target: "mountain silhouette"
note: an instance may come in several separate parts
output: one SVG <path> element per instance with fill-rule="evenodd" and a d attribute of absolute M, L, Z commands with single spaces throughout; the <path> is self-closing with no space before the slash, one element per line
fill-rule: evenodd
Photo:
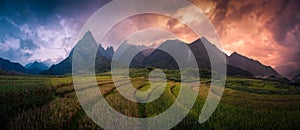
<path fill-rule="evenodd" d="M 121 44 L 118 49 L 114 53 L 113 47 L 109 47 L 105 49 L 95 41 L 91 32 L 88 31 L 83 37 L 75 46 L 75 48 L 80 48 L 84 52 L 79 57 L 83 58 L 87 58 L 90 54 L 89 49 L 93 48 L 98 47 L 95 62 L 95 66 L 87 66 L 83 65 L 83 67 L 90 69 L 93 67 L 95 67 L 96 72 L 102 72 L 109 71 L 111 62 L 114 55 L 116 52 L 117 56 L 114 59 L 120 64 L 126 59 L 126 55 L 121 54 L 135 54 L 136 52 L 140 52 L 135 55 L 130 64 L 130 68 L 137 68 L 152 67 L 164 69 L 179 69 L 178 65 L 173 57 L 160 49 L 165 48 L 170 48 L 174 51 L 180 52 L 181 55 L 177 56 L 188 65 L 191 54 L 195 56 L 199 68 L 207 69 L 211 70 L 211 59 L 217 64 L 221 64 L 224 59 L 227 61 L 227 74 L 234 76 L 254 76 L 271 77 L 269 76 L 282 77 L 274 69 L 268 66 L 263 65 L 258 61 L 248 58 L 237 53 L 233 53 L 232 55 L 228 56 L 214 45 L 208 41 L 205 37 L 200 38 L 189 44 L 179 40 L 168 40 L 164 42 L 157 48 L 148 48 L 144 46 L 136 46 L 131 44 L 125 43 Z M 65 74 L 72 73 L 72 59 L 74 47 L 69 56 L 61 62 L 55 65 L 52 65 L 49 70 L 43 72 L 43 74 L 57 75 L 61 75 Z M 181 45 L 187 45 L 190 50 L 186 51 L 182 51 Z M 209 51 L 208 53 L 207 48 Z"/>
<path fill-rule="evenodd" d="M 80 53 L 82 54 L 78 57 L 81 58 L 87 58 L 91 55 L 89 54 L 90 50 L 88 49 L 99 47 L 98 48 L 95 61 L 95 68 L 96 72 L 102 72 L 110 70 L 110 62 L 112 57 L 114 53 L 114 51 L 112 47 L 108 47 L 106 50 L 100 45 L 98 46 L 98 45 L 90 31 L 86 32 L 82 39 L 78 41 L 78 42 L 72 50 L 68 57 L 59 63 L 50 67 L 49 70 L 42 72 L 42 74 L 47 75 L 62 75 L 72 73 L 72 60 L 73 56 L 74 48 L 79 48 L 85 51 L 85 53 Z M 92 68 L 94 66 L 84 66 L 88 68 Z"/>
<path fill-rule="evenodd" d="M 15 63 L 5 59 L 1 58 L 0 59 L 0 69 L 2 73 L 29 73 L 29 72 L 25 67 L 18 63 Z"/>
<path fill-rule="evenodd" d="M 189 54 L 192 52 L 194 55 L 198 65 L 198 68 L 207 69 L 211 70 L 211 60 L 215 60 L 213 61 L 218 64 L 218 61 L 224 60 L 224 57 L 226 60 L 226 55 L 221 51 L 214 45 L 209 42 L 205 37 L 203 37 L 189 44 L 182 42 L 184 41 L 176 40 L 167 40 L 167 41 L 163 43 L 148 56 L 144 58 L 142 62 L 145 65 L 142 67 L 153 67 L 165 69 L 177 69 L 179 68 L 174 58 L 165 52 L 160 50 L 160 48 L 171 46 L 176 46 L 176 45 L 180 46 L 180 44 L 185 44 L 189 47 L 191 51 L 184 52 L 183 51 L 180 47 L 173 47 L 172 49 L 175 51 L 180 52 L 181 56 L 180 57 L 181 61 L 189 62 L 188 60 L 191 55 Z M 250 72 L 231 65 L 227 65 L 227 73 L 228 75 L 237 76 L 253 76 Z M 206 47 L 211 51 L 211 55 L 212 59 L 210 59 Z M 134 61 L 138 61 L 141 54 L 140 54 L 135 57 Z"/>
<path fill-rule="evenodd" d="M 35 61 L 35 62 L 27 64 L 26 66 L 25 64 L 25 68 L 29 70 L 31 74 L 38 74 L 44 71 L 49 69 L 49 67 L 44 64 L 40 62 Z"/>
<path fill-rule="evenodd" d="M 282 78 L 280 74 L 275 71 L 272 67 L 263 65 L 263 64 L 256 60 L 251 59 L 246 57 L 246 56 L 241 55 L 236 52 L 233 52 L 228 58 L 228 64 L 229 64 L 236 67 L 241 68 L 241 69 L 249 71 L 252 75 L 259 77 L 274 77 L 274 76 L 278 78 Z"/>
<path fill-rule="evenodd" d="M 72 63 L 73 55 L 76 55 L 76 58 L 87 59 L 85 58 L 90 58 L 91 54 L 90 50 L 98 47 L 95 60 L 95 66 L 83 63 L 82 67 L 91 70 L 95 69 L 96 73 L 110 71 L 111 63 L 113 59 L 113 55 L 116 63 L 122 64 L 123 60 L 126 60 L 126 54 L 134 55 L 129 67 L 132 68 L 141 68 L 150 67 L 175 70 L 179 68 L 177 63 L 172 56 L 161 50 L 165 49 L 169 49 L 175 52 L 181 52 L 173 54 L 188 66 L 190 61 L 191 54 L 194 55 L 199 68 L 211 70 L 211 62 L 222 65 L 225 62 L 219 62 L 225 59 L 227 62 L 227 75 L 240 76 L 271 78 L 269 77 L 282 78 L 282 76 L 275 71 L 272 67 L 263 65 L 263 64 L 256 60 L 251 59 L 235 52 L 228 56 L 214 45 L 208 41 L 205 37 L 200 38 L 189 44 L 179 40 L 168 40 L 164 42 L 157 48 L 148 48 L 144 46 L 137 46 L 126 43 L 121 44 L 115 52 L 113 47 L 107 47 L 105 50 L 101 45 L 96 42 L 91 32 L 89 30 L 70 52 L 69 56 L 57 64 L 53 65 L 48 69 L 48 67 L 42 63 L 38 62 L 31 63 L 26 65 L 26 68 L 18 63 L 14 63 L 4 59 L 0 58 L 0 73 L 5 73 L 9 72 L 33 74 L 56 75 L 72 74 Z M 81 48 L 81 54 L 73 54 L 75 48 Z M 183 50 L 182 47 L 185 44 L 190 50 Z M 294 78 L 294 79 L 298 79 L 299 76 Z"/>

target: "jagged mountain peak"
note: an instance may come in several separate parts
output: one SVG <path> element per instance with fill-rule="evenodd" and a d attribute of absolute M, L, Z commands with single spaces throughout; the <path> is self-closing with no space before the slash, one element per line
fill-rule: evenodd
<path fill-rule="evenodd" d="M 76 47 L 81 47 L 89 45 L 87 46 L 93 46 L 93 47 L 98 45 L 96 41 L 93 36 L 93 34 L 89 31 L 87 31 L 84 36 L 83 36 L 81 40 L 79 40 L 75 46 Z"/>
<path fill-rule="evenodd" d="M 111 60 L 114 53 L 114 50 L 112 46 L 110 46 L 105 49 L 103 48 L 101 44 L 99 44 L 98 51 L 97 52 L 97 56 L 101 56 L 100 55 L 105 57 L 106 59 Z"/>
<path fill-rule="evenodd" d="M 94 39 L 93 34 L 89 31 L 87 31 L 83 37 L 82 39 Z"/>
<path fill-rule="evenodd" d="M 114 50 L 112 46 L 110 46 L 105 49 L 107 50 Z"/>
<path fill-rule="evenodd" d="M 110 47 L 107 47 L 105 51 L 108 53 L 112 53 L 113 55 L 114 51 L 114 49 L 111 45 Z"/>
<path fill-rule="evenodd" d="M 97 43 L 94 38 L 91 32 L 87 31 L 84 36 L 80 39 L 72 50 L 68 57 L 59 63 L 55 65 L 52 65 L 48 70 L 43 72 L 42 74 L 59 75 L 67 74 L 72 72 L 73 53 L 77 52 L 76 53 L 76 56 L 83 59 L 87 59 L 87 61 L 96 60 L 95 61 L 95 70 L 103 72 L 101 71 L 107 70 L 111 67 L 107 64 L 109 64 L 111 60 L 114 53 L 112 47 L 107 47 L 109 48 L 105 50 L 102 45 Z M 88 66 L 88 62 L 83 64 L 82 65 L 82 66 L 92 68 L 92 66 Z M 96 53 L 96 57 L 92 56 Z M 97 48 L 97 50 L 94 49 Z M 97 59 L 92 59 L 95 58 Z M 100 69 L 102 70 L 97 70 Z"/>
<path fill-rule="evenodd" d="M 241 55 L 236 52 L 234 52 L 229 56 L 236 56 L 234 55 L 239 56 Z"/>

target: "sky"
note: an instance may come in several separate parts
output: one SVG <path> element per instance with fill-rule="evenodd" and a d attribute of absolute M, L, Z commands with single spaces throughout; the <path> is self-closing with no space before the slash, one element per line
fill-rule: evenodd
<path fill-rule="evenodd" d="M 188 0 L 197 6 L 206 16 L 211 21 L 220 37 L 222 44 L 225 53 L 229 55 L 235 51 L 250 58 L 255 59 L 266 65 L 271 66 L 284 76 L 291 75 L 291 73 L 300 73 L 300 0 L 201 0 Z M 75 44 L 78 33 L 88 18 L 99 8 L 109 2 L 109 0 L 26 0 L 0 0 L 0 57 L 10 60 L 14 62 L 18 62 L 24 65 L 35 60 L 51 64 L 55 64 L 66 58 Z M 174 32 L 182 41 L 191 42 L 198 38 L 183 24 L 171 18 L 157 15 L 145 14 L 125 19 L 115 26 L 115 30 L 108 34 L 107 37 L 119 35 L 123 35 L 123 30 L 131 30 L 126 32 L 134 32 L 136 28 L 158 26 L 162 28 Z M 175 12 L 176 16 L 197 20 L 197 16 L 193 16 L 194 13 L 188 8 Z M 159 43 L 170 36 L 168 35 L 156 35 Z M 158 44 L 156 43 L 148 43 L 146 39 L 144 42 L 140 42 L 137 44 Z M 191 12 L 189 15 L 183 15 L 182 11 Z M 109 41 L 105 41 L 109 46 Z"/>
<path fill-rule="evenodd" d="M 24 65 L 30 62 L 37 61 L 44 62 L 49 64 L 55 64 L 67 57 L 76 42 L 77 35 L 87 19 L 99 8 L 109 1 L 107 0 L 71 0 L 73 1 L 65 0 L 0 0 L 0 57 L 10 60 L 14 62 L 18 62 Z"/>

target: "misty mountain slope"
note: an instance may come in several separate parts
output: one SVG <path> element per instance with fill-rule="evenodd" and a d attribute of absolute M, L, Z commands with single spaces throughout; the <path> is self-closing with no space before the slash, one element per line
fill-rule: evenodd
<path fill-rule="evenodd" d="M 38 74 L 44 71 L 49 69 L 49 67 L 44 64 L 40 62 L 35 61 L 35 62 L 27 64 L 25 67 L 29 70 L 31 74 Z"/>
<path fill-rule="evenodd" d="M 15 63 L 5 59 L 1 58 L 0 59 L 0 68 L 1 70 L 9 73 L 10 72 L 25 73 L 29 73 L 29 71 L 24 67 L 20 64 L 19 63 Z"/>
<path fill-rule="evenodd" d="M 278 78 L 281 78 L 281 75 L 276 72 L 272 67 L 268 66 L 266 66 L 262 64 L 258 61 L 248 58 L 239 54 L 235 52 L 228 57 L 228 63 L 233 66 L 240 68 L 249 72 L 253 75 L 256 76 L 268 76 L 266 77 L 274 76 Z"/>
<path fill-rule="evenodd" d="M 86 60 L 84 59 L 88 60 L 88 58 L 91 58 L 91 54 L 92 55 L 90 50 L 98 47 L 98 48 L 95 61 L 95 66 L 93 66 L 97 69 L 109 70 L 110 66 L 107 64 L 110 64 L 111 58 L 112 57 L 114 52 L 112 47 L 107 48 L 106 51 L 100 44 L 99 47 L 93 36 L 91 32 L 88 31 L 83 37 L 82 39 L 78 41 L 78 42 L 72 50 L 68 57 L 59 63 L 50 67 L 49 70 L 43 72 L 42 74 L 49 75 L 61 75 L 65 74 L 72 73 L 72 60 L 74 55 L 76 55 L 76 58 L 81 58 L 82 61 Z M 82 63 L 82 67 L 89 69 L 92 69 L 92 66 L 88 63 Z M 81 49 L 80 54 L 74 54 L 74 49 Z"/>

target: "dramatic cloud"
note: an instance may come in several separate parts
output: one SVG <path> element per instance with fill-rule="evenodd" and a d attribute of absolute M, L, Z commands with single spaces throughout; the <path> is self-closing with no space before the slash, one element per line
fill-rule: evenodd
<path fill-rule="evenodd" d="M 220 36 L 224 51 L 229 55 L 235 51 L 248 57 L 258 60 L 264 64 L 274 67 L 278 71 L 286 76 L 291 76 L 295 73 L 300 73 L 300 0 L 193 0 L 188 0 L 201 9 L 212 23 Z M 60 61 L 68 55 L 74 45 L 74 41 L 80 29 L 85 22 L 98 8 L 111 0 L 76 0 L 72 1 L 66 0 L 59 0 L 43 1 L 39 0 L 19 1 L 12 1 L 2 0 L 0 4 L 0 57 L 5 58 L 25 64 L 34 60 L 45 61 L 52 63 L 56 63 Z M 114 45 L 128 35 L 139 30 L 154 27 L 172 32 L 182 40 L 187 42 L 191 42 L 198 38 L 189 28 L 175 19 L 166 16 L 150 14 L 144 14 L 131 17 L 122 21 L 113 28 L 106 36 L 106 40 L 100 42 L 106 46 Z M 202 18 L 195 15 L 194 11 L 192 7 L 186 7 L 173 12 L 175 17 L 184 19 L 194 25 L 201 25 Z M 132 39 L 130 40 L 140 45 L 145 44 L 150 45 L 159 43 L 164 40 L 169 38 L 173 38 L 173 35 L 162 32 L 160 37 L 156 31 L 156 35 L 149 35 L 149 37 L 157 39 L 152 42 L 146 38 Z M 171 10 L 171 7 L 177 7 L 176 1 L 168 6 L 162 5 L 162 9 Z M 207 38 L 213 42 L 217 39 Z M 203 28 L 204 32 L 208 31 Z"/>
<path fill-rule="evenodd" d="M 7 51 L 11 49 L 16 50 L 14 49 L 19 49 L 20 47 L 20 40 L 15 38 L 10 38 L 6 39 L 3 43 L 0 43 L 0 50 L 3 51 Z"/>
<path fill-rule="evenodd" d="M 55 64 L 67 57 L 74 45 L 76 37 L 81 27 L 89 17 L 93 13 L 100 7 L 111 0 L 84 0 L 86 1 L 76 0 L 71 1 L 67 0 L 56 0 L 46 1 L 38 0 L 16 1 L 1 0 L 0 3 L 0 57 L 16 62 L 19 62 L 24 65 L 35 60 Z"/>
<path fill-rule="evenodd" d="M 195 4 L 205 12 L 216 28 L 222 40 L 224 48 L 228 54 L 236 51 L 244 55 L 260 61 L 265 65 L 269 65 L 276 68 L 277 71 L 286 76 L 292 76 L 286 73 L 295 72 L 300 73 L 300 55 L 299 57 L 300 49 L 300 1 L 294 0 L 253 0 L 249 1 L 231 0 L 216 0 L 212 1 L 206 0 L 191 0 L 191 2 Z"/>
<path fill-rule="evenodd" d="M 198 37 L 190 28 L 176 19 L 166 16 L 157 14 L 153 14 L 149 13 L 150 14 L 145 14 L 137 15 L 130 17 L 122 21 L 121 21 L 110 30 L 105 37 L 105 39 L 101 42 L 106 46 L 113 46 L 117 45 L 128 36 L 140 30 L 148 29 L 150 28 L 154 28 L 168 31 L 174 34 L 167 33 L 169 34 L 167 36 L 165 32 L 164 34 L 160 36 L 151 36 L 151 39 L 150 39 L 145 36 L 149 35 L 144 36 L 145 39 L 138 38 L 142 41 L 134 40 L 133 41 L 139 42 L 144 41 L 145 46 L 146 45 L 151 45 L 155 43 L 156 42 L 160 42 L 172 37 L 173 37 L 173 34 L 177 36 L 177 38 L 183 41 L 187 42 L 191 42 L 197 39 Z"/>

